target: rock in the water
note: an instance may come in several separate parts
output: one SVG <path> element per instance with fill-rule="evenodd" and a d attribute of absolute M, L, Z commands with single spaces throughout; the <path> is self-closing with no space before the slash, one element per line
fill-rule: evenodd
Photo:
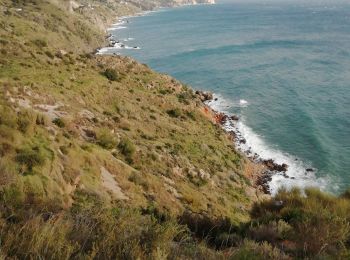
<path fill-rule="evenodd" d="M 280 165 L 276 163 L 271 159 L 267 160 L 264 160 L 263 162 L 268 169 L 272 171 L 285 172 L 288 170 L 288 165 L 284 163 L 281 165 Z"/>
<path fill-rule="evenodd" d="M 230 115 L 230 119 L 234 121 L 238 121 L 239 119 L 240 118 L 236 115 L 232 115 L 231 117 Z"/>
<path fill-rule="evenodd" d="M 240 142 L 242 144 L 246 144 L 246 140 L 245 139 L 241 139 Z"/>

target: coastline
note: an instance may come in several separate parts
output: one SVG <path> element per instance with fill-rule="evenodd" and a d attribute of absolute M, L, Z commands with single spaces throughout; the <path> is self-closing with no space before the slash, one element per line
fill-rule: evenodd
<path fill-rule="evenodd" d="M 243 118 L 228 112 L 223 108 L 223 104 L 227 105 L 226 101 L 220 97 L 218 97 L 214 94 L 211 99 L 205 101 L 206 106 L 213 111 L 218 124 L 230 135 L 236 150 L 242 153 L 250 162 L 263 168 L 258 175 L 253 178 L 255 186 L 267 194 L 273 195 L 277 193 L 279 189 L 284 188 L 288 190 L 291 188 L 296 187 L 303 189 L 309 187 L 316 187 L 326 191 L 330 181 L 328 178 L 316 177 L 317 169 L 308 165 L 301 159 L 271 147 L 247 126 L 245 124 Z M 245 100 L 240 100 L 241 106 L 249 105 Z"/>
<path fill-rule="evenodd" d="M 201 3 L 194 3 L 182 4 L 171 6 L 159 6 L 151 10 L 146 10 L 127 15 L 116 17 L 115 21 L 111 24 L 106 25 L 105 32 L 106 34 L 107 46 L 97 48 L 94 52 L 94 54 L 99 55 L 121 55 L 117 50 L 128 49 L 139 50 L 142 48 L 138 46 L 129 46 L 125 43 L 134 39 L 133 38 L 129 39 L 116 39 L 110 31 L 124 29 L 128 28 L 122 25 L 129 23 L 128 19 L 138 17 L 145 16 L 149 14 L 159 12 L 162 10 L 193 6 L 208 5 L 214 5 L 217 3 L 215 2 Z M 114 51 L 116 52 L 109 53 L 109 51 Z"/>
<path fill-rule="evenodd" d="M 141 48 L 137 46 L 131 47 L 125 44 L 125 42 L 132 40 L 133 40 L 133 38 L 123 39 L 116 39 L 112 33 L 109 32 L 122 29 L 124 29 L 128 28 L 122 25 L 129 23 L 128 19 L 130 19 L 136 17 L 144 16 L 150 13 L 157 12 L 164 7 L 160 7 L 156 9 L 158 10 L 152 10 L 139 12 L 134 14 L 127 15 L 119 17 L 116 18 L 115 22 L 107 26 L 105 30 L 106 36 L 105 35 L 108 46 L 101 47 L 96 49 L 95 52 L 96 55 L 121 55 L 117 51 L 121 49 L 133 49 L 137 50 L 141 49 Z M 110 51 L 116 51 L 112 53 L 107 53 Z"/>
<path fill-rule="evenodd" d="M 260 157 L 256 153 L 252 159 L 251 154 L 241 150 L 237 144 L 244 141 L 237 132 L 236 128 L 234 128 L 236 131 L 232 130 L 233 125 L 233 121 L 238 121 L 239 117 L 235 115 L 230 115 L 222 111 L 220 111 L 211 106 L 210 102 L 215 100 L 212 93 L 202 90 L 200 91 L 196 91 L 197 96 L 200 98 L 204 107 L 204 112 L 213 123 L 218 125 L 223 128 L 232 142 L 236 150 L 240 151 L 246 160 L 250 164 L 249 168 L 254 168 L 253 172 L 250 170 L 246 177 L 252 182 L 253 187 L 255 187 L 257 191 L 267 195 L 271 195 L 269 184 L 273 175 L 273 171 L 280 170 L 285 173 L 287 165 L 279 165 L 272 160 L 265 161 L 261 160 L 255 160 Z M 159 7 L 154 10 L 144 11 L 133 14 L 117 17 L 115 22 L 106 29 L 106 39 L 109 43 L 107 47 L 98 48 L 95 52 L 96 55 L 114 55 L 118 56 L 121 54 L 117 50 L 124 49 L 133 49 L 137 50 L 142 49 L 138 46 L 132 47 L 120 44 L 123 40 L 119 39 L 115 39 L 109 31 L 124 29 L 126 29 L 125 24 L 129 23 L 128 19 L 143 16 L 160 11 L 167 8 L 177 8 L 189 6 L 204 5 L 213 5 L 210 3 L 199 3 L 195 4 L 187 4 L 170 7 Z M 110 53 L 111 50 L 115 50 L 117 52 Z"/>
<path fill-rule="evenodd" d="M 289 164 L 284 162 L 280 163 L 270 157 L 265 158 L 260 154 L 256 152 L 252 152 L 250 147 L 247 149 L 242 149 L 242 145 L 246 145 L 247 141 L 243 136 L 237 125 L 242 122 L 237 115 L 232 115 L 215 107 L 215 102 L 218 99 L 213 97 L 211 93 L 212 98 L 203 101 L 204 106 L 213 114 L 214 121 L 224 129 L 229 136 L 236 150 L 243 154 L 247 161 L 257 167 L 259 173 L 249 174 L 249 178 L 257 189 L 268 195 L 274 194 L 281 186 L 271 190 L 271 185 L 273 177 L 280 176 L 286 180 L 294 180 L 296 177 L 287 175 Z M 151 13 L 158 12 L 165 8 L 177 8 L 186 6 L 201 5 L 207 5 L 210 3 L 202 3 L 198 4 L 191 4 L 169 7 L 159 7 L 150 11 L 144 11 L 133 14 L 117 17 L 117 20 L 106 29 L 107 34 L 106 38 L 110 44 L 106 47 L 101 48 L 95 51 L 95 55 L 121 55 L 118 51 L 124 49 L 140 50 L 140 46 L 128 46 L 126 42 L 134 40 L 133 38 L 123 39 L 116 38 L 112 33 L 107 33 L 114 30 L 127 29 L 125 25 L 129 23 L 128 19 L 147 15 Z M 314 169 L 309 169 L 305 172 L 309 173 L 313 173 Z M 245 105 L 246 101 L 242 100 L 243 104 Z M 201 93 L 207 93 L 204 91 L 199 91 Z"/>
<path fill-rule="evenodd" d="M 225 131 L 232 142 L 234 147 L 237 151 L 241 152 L 244 157 L 256 170 L 252 173 L 246 175 L 252 183 L 255 188 L 260 191 L 267 195 L 273 195 L 271 191 L 270 184 L 273 175 L 277 174 L 281 174 L 288 178 L 286 172 L 288 168 L 288 164 L 279 164 L 271 159 L 262 159 L 260 155 L 256 153 L 252 153 L 250 150 L 246 151 L 241 149 L 239 144 L 247 143 L 245 139 L 241 134 L 236 126 L 236 125 L 240 120 L 239 116 L 232 114 L 227 113 L 223 111 L 218 110 L 213 103 L 219 100 L 213 94 L 205 91 L 198 91 L 197 89 L 196 93 L 200 98 L 203 103 L 204 107 L 204 113 L 208 115 L 212 122 L 218 125 Z"/>

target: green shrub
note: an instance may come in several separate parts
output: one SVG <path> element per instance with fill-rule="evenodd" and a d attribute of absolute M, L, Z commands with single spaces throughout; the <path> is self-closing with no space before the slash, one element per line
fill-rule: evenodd
<path fill-rule="evenodd" d="M 54 57 L 54 53 L 53 55 L 50 51 L 45 51 L 45 53 L 50 59 L 54 59 L 55 55 Z"/>
<path fill-rule="evenodd" d="M 170 117 L 178 118 L 179 117 L 182 115 L 182 111 L 180 109 L 176 108 L 174 109 L 168 110 L 167 113 Z"/>
<path fill-rule="evenodd" d="M 42 216 L 38 216 L 29 219 L 24 223 L 8 225 L 9 227 L 1 233 L 1 238 L 6 238 L 2 242 L 2 253 L 7 253 L 7 255 L 16 256 L 15 258 L 22 259 L 68 259 L 77 248 L 77 244 L 71 243 L 68 239 L 69 231 L 72 227 L 68 221 L 62 217 L 57 216 L 57 218 L 45 221 Z"/>
<path fill-rule="evenodd" d="M 282 260 L 284 259 L 286 260 L 291 258 L 287 256 L 277 248 L 274 247 L 266 242 L 261 243 L 257 243 L 253 241 L 245 240 L 243 244 L 233 253 L 232 258 L 233 259 L 261 260 L 270 259 Z"/>
<path fill-rule="evenodd" d="M 147 183 L 141 175 L 140 177 L 140 174 L 133 172 L 135 173 L 133 173 L 129 176 L 128 180 L 136 184 L 136 185 L 140 185 L 140 186 L 144 187 L 145 190 L 148 190 L 148 185 Z"/>
<path fill-rule="evenodd" d="M 116 147 L 116 145 L 117 141 L 115 136 L 111 132 L 109 129 L 103 128 L 98 131 L 96 136 L 97 140 L 97 144 L 106 149 L 112 149 Z"/>
<path fill-rule="evenodd" d="M 186 116 L 191 119 L 195 121 L 196 119 L 196 115 L 194 111 L 186 111 Z"/>
<path fill-rule="evenodd" d="M 25 193 L 23 192 L 23 188 L 22 184 L 19 180 L 17 183 L 12 183 L 1 188 L 0 191 L 0 203 L 5 205 L 10 208 L 15 209 L 21 207 L 23 207 L 23 203 L 25 199 Z"/>
<path fill-rule="evenodd" d="M 91 59 L 95 56 L 91 53 L 82 54 L 85 56 L 85 58 L 90 59 Z"/>
<path fill-rule="evenodd" d="M 117 81 L 119 78 L 118 72 L 116 70 L 112 69 L 108 69 L 110 68 L 107 69 L 102 73 L 105 77 L 111 81 Z"/>
<path fill-rule="evenodd" d="M 190 231 L 199 239 L 204 239 L 205 237 L 207 243 L 219 249 L 227 248 L 238 244 L 240 240 L 236 233 L 237 231 L 237 226 L 231 222 L 230 218 L 214 218 L 206 214 L 202 214 L 192 213 L 185 211 L 179 218 L 179 222 L 187 226 Z"/>
<path fill-rule="evenodd" d="M 15 128 L 17 124 L 17 117 L 13 110 L 8 107 L 9 106 L 4 105 L 0 105 L 0 125 L 5 125 L 11 128 Z"/>
<path fill-rule="evenodd" d="M 1 151 L 0 149 L 1 155 L 3 155 L 2 152 L 6 152 L 7 148 L 13 147 L 12 146 L 12 142 L 16 141 L 16 131 L 14 131 L 14 129 L 5 125 L 0 125 L 0 137 L 1 137 L 7 140 L 7 142 L 3 142 L 1 146 Z"/>
<path fill-rule="evenodd" d="M 47 47 L 48 45 L 46 41 L 47 40 L 41 39 L 37 39 L 32 41 L 36 46 L 40 48 Z"/>
<path fill-rule="evenodd" d="M 165 89 L 160 89 L 159 92 L 161 95 L 165 95 L 173 93 L 172 92 L 172 90 L 167 88 L 163 88 Z"/>
<path fill-rule="evenodd" d="M 15 182 L 16 178 L 16 170 L 15 166 L 13 162 L 4 158 L 1 158 L 0 161 L 0 189 L 3 187 L 9 186 L 11 184 Z"/>
<path fill-rule="evenodd" d="M 133 143 L 127 138 L 123 138 L 120 142 L 118 146 L 118 147 L 120 151 L 124 156 L 129 157 L 129 158 L 133 156 L 136 150 L 136 149 Z"/>
<path fill-rule="evenodd" d="M 177 95 L 178 101 L 184 104 L 189 105 L 190 103 L 189 101 L 193 99 L 195 97 L 192 92 L 192 91 L 187 90 L 189 91 L 185 91 Z"/>
<path fill-rule="evenodd" d="M 27 147 L 23 149 L 18 150 L 17 153 L 16 157 L 16 161 L 22 165 L 26 166 L 29 171 L 32 171 L 33 167 L 38 166 L 40 166 L 44 164 L 46 160 L 41 148 L 37 146 L 33 147 Z"/>
<path fill-rule="evenodd" d="M 340 257 L 348 251 L 344 247 L 348 240 L 350 235 L 350 223 L 349 219 L 350 211 L 350 201 L 342 197 L 338 198 L 315 189 L 306 189 L 304 193 L 298 189 L 294 189 L 290 191 L 282 190 L 273 198 L 269 201 L 262 202 L 258 204 L 253 208 L 252 215 L 255 222 L 264 223 L 262 228 L 256 227 L 254 237 L 256 238 L 257 230 L 264 231 L 258 235 L 259 240 L 269 240 L 274 236 L 289 240 L 293 246 L 290 250 L 291 254 L 297 257 L 312 258 L 323 255 L 324 256 L 330 255 Z M 265 228 L 277 222 L 279 222 L 278 233 L 275 226 L 273 233 Z M 280 226 L 282 222 L 284 226 Z M 275 243 L 277 241 L 269 241 Z"/>
<path fill-rule="evenodd" d="M 59 127 L 62 128 L 66 127 L 65 126 L 65 122 L 60 118 L 56 118 L 51 122 L 53 123 Z"/>
<path fill-rule="evenodd" d="M 22 133 L 26 133 L 33 129 L 35 122 L 35 116 L 31 113 L 28 111 L 23 111 L 19 113 L 17 119 L 17 126 L 18 130 L 22 132 Z"/>

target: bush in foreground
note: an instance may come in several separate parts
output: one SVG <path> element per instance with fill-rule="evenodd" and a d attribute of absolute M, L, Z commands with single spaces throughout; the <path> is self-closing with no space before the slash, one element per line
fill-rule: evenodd
<path fill-rule="evenodd" d="M 308 258 L 311 257 L 325 257 L 336 256 L 342 258 L 346 255 L 349 256 L 350 222 L 350 200 L 343 196 L 339 197 L 324 193 L 316 189 L 306 189 L 304 193 L 297 189 L 290 191 L 280 191 L 272 200 L 258 204 L 253 208 L 252 215 L 254 222 L 266 227 L 274 222 L 283 221 L 290 226 L 283 235 L 277 233 L 279 229 L 275 229 L 275 234 L 271 233 L 263 239 L 265 240 L 272 236 L 276 237 L 272 243 L 280 247 L 282 247 L 292 255 L 296 257 Z M 258 238 L 253 236 L 254 240 Z"/>
<path fill-rule="evenodd" d="M 57 212 L 41 211 L 45 208 L 50 209 L 49 205 L 42 204 L 39 211 L 39 207 L 16 212 L 3 210 L 0 215 L 0 243 L 2 255 L 10 258 L 31 259 L 67 259 L 71 258 L 82 259 L 90 258 L 99 259 L 288 259 L 349 259 L 349 202 L 347 198 L 328 195 L 316 190 L 308 189 L 303 195 L 298 189 L 290 192 L 282 191 L 273 199 L 256 204 L 252 212 L 252 221 L 241 226 L 233 225 L 229 219 L 219 219 L 199 214 L 185 214 L 177 219 L 173 216 L 161 214 L 157 208 L 143 210 L 115 204 L 106 209 L 92 194 L 85 194 L 83 200 L 91 203 L 80 203 L 79 197 L 75 197 L 75 203 L 71 209 Z M 0 209 L 5 209 L 11 206 L 11 201 L 0 199 Z M 4 192 L 0 188 L 1 199 Z M 81 196 L 79 192 L 75 196 Z"/>

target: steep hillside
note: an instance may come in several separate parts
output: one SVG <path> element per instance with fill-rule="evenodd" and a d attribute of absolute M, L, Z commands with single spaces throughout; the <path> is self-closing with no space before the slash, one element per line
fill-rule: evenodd
<path fill-rule="evenodd" d="M 113 2 L 85 1 L 84 7 L 72 7 L 70 2 L 36 0 L 28 1 L 16 1 L 2 0 L 0 8 L 0 175 L 0 255 L 4 258 L 48 258 L 52 259 L 85 258 L 108 259 L 163 258 L 180 259 L 186 258 L 211 259 L 231 257 L 247 259 L 252 255 L 258 259 L 269 257 L 289 259 L 281 250 L 288 246 L 288 253 L 294 256 L 311 256 L 323 253 L 345 255 L 345 244 L 350 235 L 347 227 L 350 204 L 346 197 L 339 199 L 310 190 L 308 194 L 312 199 L 308 200 L 296 191 L 289 193 L 283 192 L 277 198 L 265 201 L 266 196 L 254 186 L 254 177 L 264 169 L 246 159 L 236 151 L 230 138 L 215 121 L 213 114 L 189 87 L 166 75 L 159 74 L 127 57 L 95 57 L 93 50 L 104 43 L 105 37 L 102 29 L 115 15 L 114 10 L 126 15 L 138 11 L 138 6 L 119 10 L 121 4 Z M 309 229 L 314 220 L 323 227 L 300 240 L 296 231 Z M 313 201 L 323 200 L 325 207 L 319 208 Z M 321 243 L 316 239 L 324 231 L 325 240 Z M 294 220 L 306 219 L 304 226 Z M 338 218 L 336 222 L 330 224 L 329 219 Z M 304 251 L 305 243 L 312 249 Z"/>
<path fill-rule="evenodd" d="M 230 140 L 221 129 L 210 121 L 204 111 L 204 106 L 192 90 L 166 75 L 156 74 L 147 67 L 125 57 L 95 57 L 90 54 L 79 54 L 101 42 L 101 35 L 85 22 L 82 15 L 71 15 L 49 4 L 39 1 L 35 4 L 26 4 L 20 12 L 11 7 L 4 12 L 2 42 L 1 71 L 4 135 L 5 150 L 2 159 L 14 163 L 13 167 L 20 169 L 21 179 L 35 179 L 36 184 L 43 188 L 42 195 L 55 194 L 64 205 L 73 199 L 72 184 L 83 190 L 99 191 L 103 188 L 103 168 L 115 175 L 126 197 L 137 205 L 146 206 L 149 201 L 156 202 L 162 207 L 177 214 L 186 208 L 196 211 L 209 211 L 219 216 L 224 215 L 235 217 L 247 215 L 244 209 L 250 203 L 244 188 L 249 181 L 244 177 L 245 162 L 234 149 Z M 45 191 L 47 181 L 56 192 Z M 100 193 L 106 199 L 113 199 L 107 194 Z M 21 158 L 21 151 L 25 153 L 29 158 Z M 238 208 L 243 214 L 238 214 L 234 208 Z M 33 154 L 41 158 L 30 158 Z"/>

